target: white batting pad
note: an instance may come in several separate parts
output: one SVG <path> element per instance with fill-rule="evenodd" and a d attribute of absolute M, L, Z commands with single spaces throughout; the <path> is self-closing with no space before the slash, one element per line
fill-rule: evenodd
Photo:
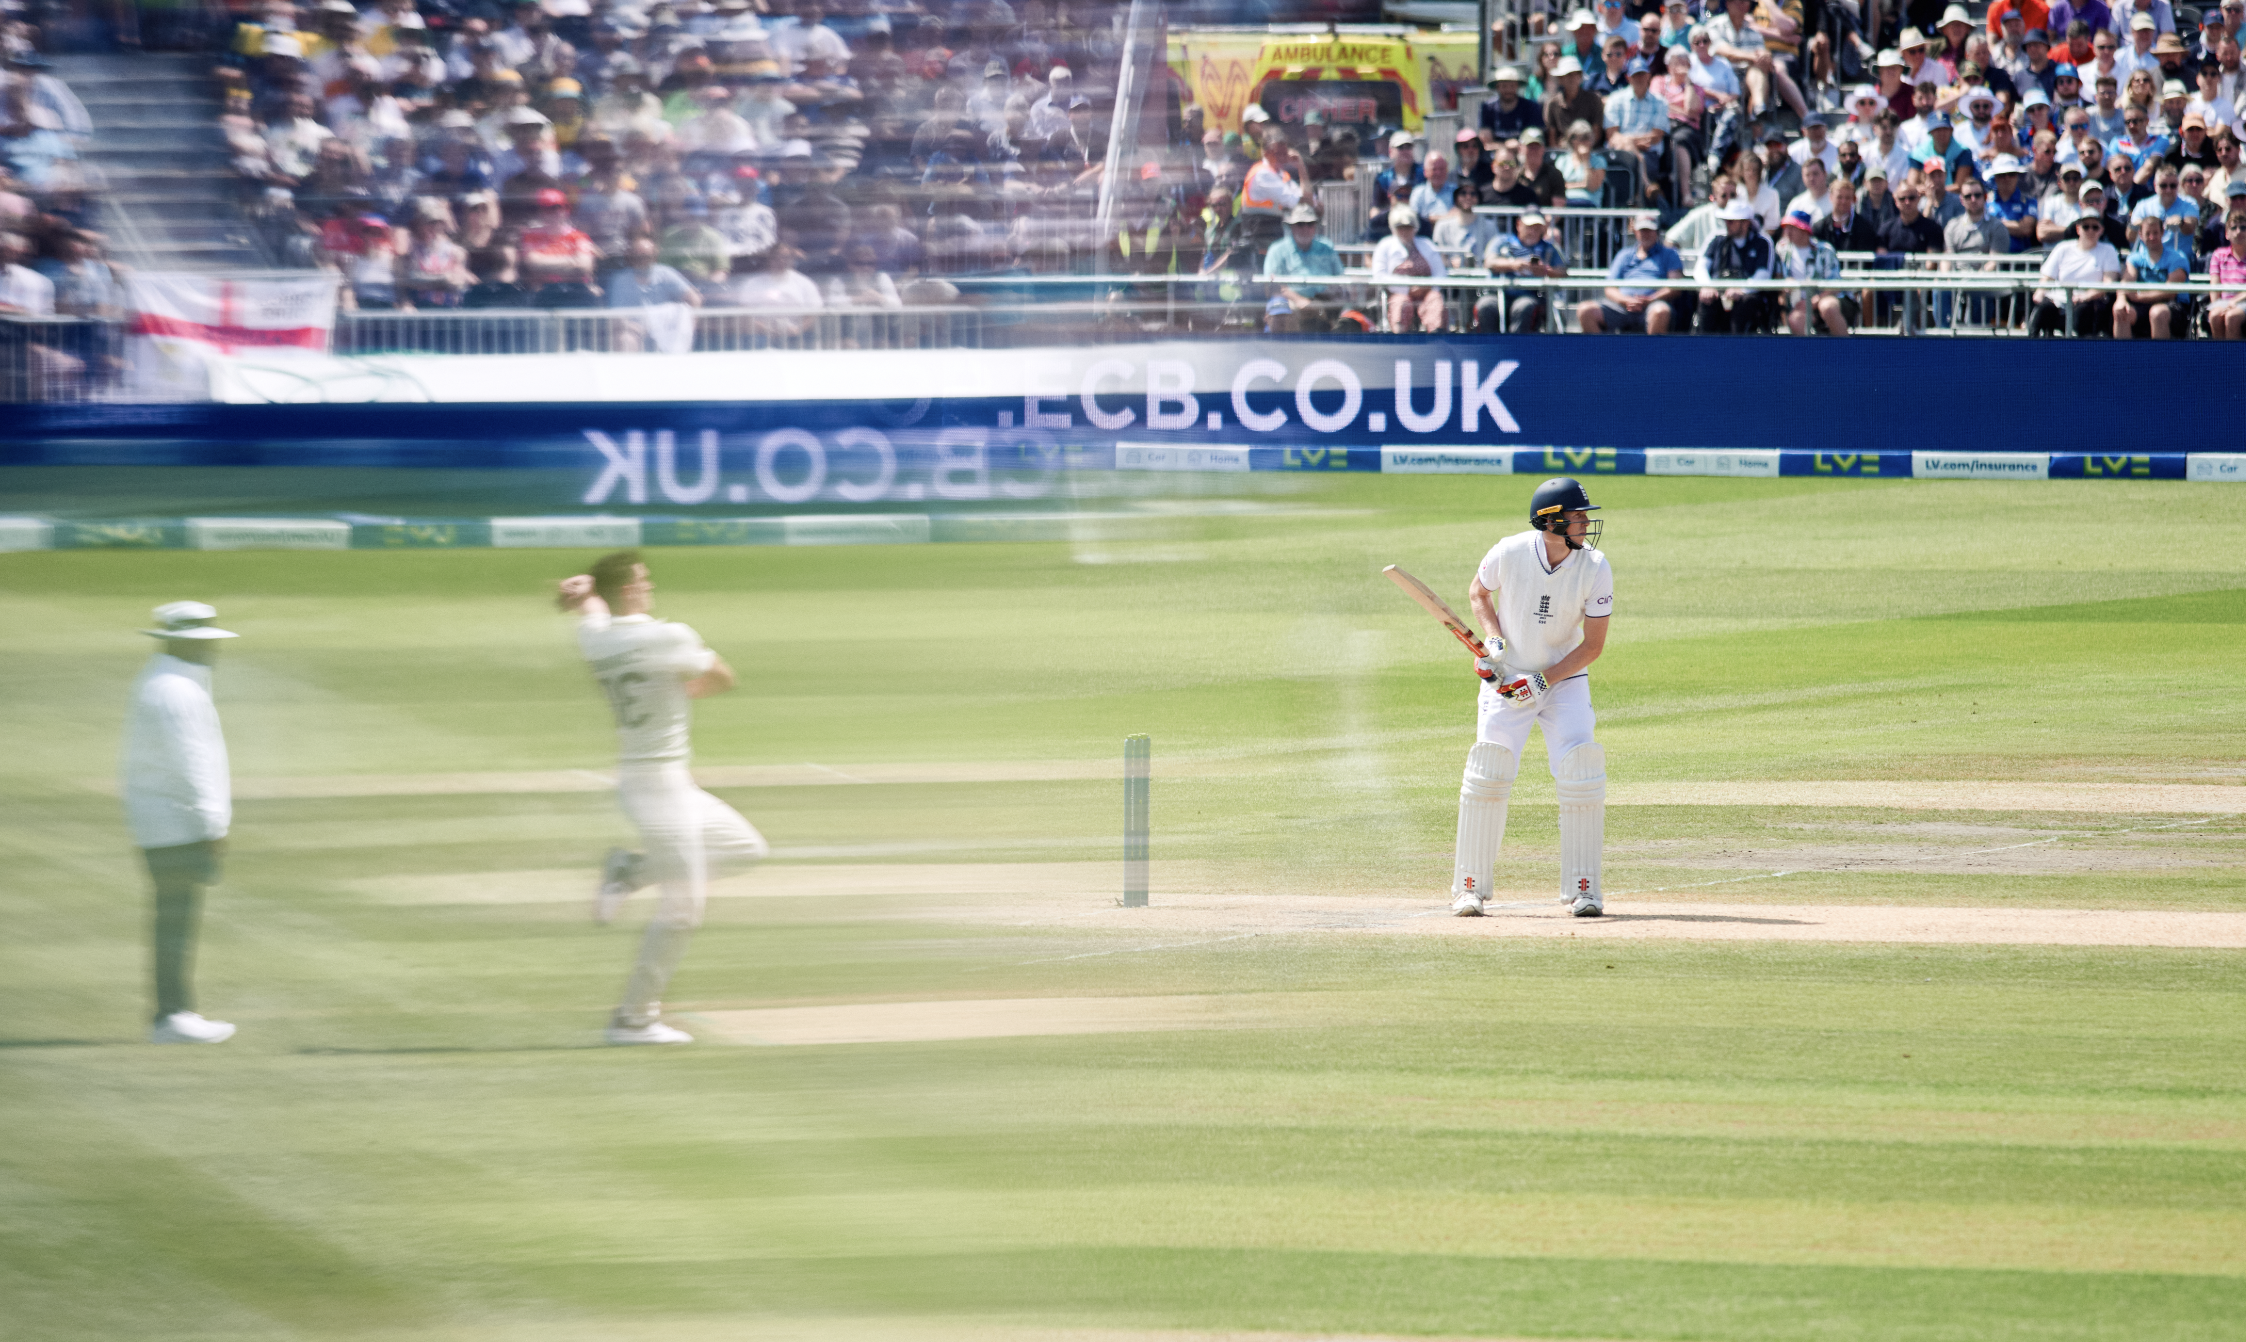
<path fill-rule="evenodd" d="M 1452 895 L 1469 891 L 1486 898 L 1490 890 L 1495 857 L 1501 845 L 1506 822 L 1508 799 L 1518 765 L 1514 752 L 1504 745 L 1482 742 L 1471 746 L 1461 785 Z"/>
<path fill-rule="evenodd" d="M 1570 901 L 1586 897 L 1603 904 L 1601 878 L 1606 780 L 1603 748 L 1594 743 L 1575 747 L 1562 759 L 1556 772 L 1560 833 L 1563 898 Z"/>

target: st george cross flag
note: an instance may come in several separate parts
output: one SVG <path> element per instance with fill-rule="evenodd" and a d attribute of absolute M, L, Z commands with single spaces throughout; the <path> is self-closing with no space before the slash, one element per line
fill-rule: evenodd
<path fill-rule="evenodd" d="M 130 276 L 131 316 L 128 351 L 135 387 L 141 394 L 181 400 L 206 400 L 212 397 L 212 357 L 281 361 L 328 351 L 337 305 L 337 278 L 330 272 L 243 277 L 178 273 L 147 273 Z"/>

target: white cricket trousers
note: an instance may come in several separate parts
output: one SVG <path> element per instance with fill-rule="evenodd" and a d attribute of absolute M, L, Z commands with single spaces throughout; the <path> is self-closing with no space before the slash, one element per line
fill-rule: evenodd
<path fill-rule="evenodd" d="M 640 832 L 645 851 L 643 871 L 660 892 L 656 912 L 648 926 L 615 1016 L 618 1024 L 640 1027 L 660 1017 L 660 996 L 675 971 L 690 933 L 701 922 L 711 870 L 761 860 L 769 854 L 769 844 L 753 825 L 727 804 L 696 786 L 686 762 L 626 764 L 619 767 L 618 796 L 620 807 Z"/>
<path fill-rule="evenodd" d="M 1491 683 L 1483 683 L 1477 699 L 1477 741 L 1501 744 L 1511 751 L 1517 766 L 1532 727 L 1542 726 L 1550 769 L 1557 780 L 1560 763 L 1577 746 L 1594 744 L 1595 716 L 1590 697 L 1588 675 L 1577 675 L 1552 686 L 1539 703 L 1531 707 L 1504 698 Z"/>

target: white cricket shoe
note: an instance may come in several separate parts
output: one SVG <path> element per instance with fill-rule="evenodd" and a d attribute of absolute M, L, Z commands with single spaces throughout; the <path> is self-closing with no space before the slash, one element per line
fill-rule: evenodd
<path fill-rule="evenodd" d="M 619 846 L 609 850 L 604 859 L 600 881 L 593 904 L 593 921 L 604 926 L 611 922 L 624 902 L 639 887 L 633 882 L 640 855 Z"/>
<path fill-rule="evenodd" d="M 232 1023 L 207 1020 L 191 1010 L 173 1013 L 156 1022 L 150 1030 L 150 1043 L 157 1044 L 220 1043 L 232 1037 L 237 1029 Z"/>
<path fill-rule="evenodd" d="M 656 1020 L 640 1027 L 612 1024 L 605 1030 L 605 1041 L 611 1045 L 663 1045 L 692 1043 L 694 1037 L 684 1031 Z"/>
<path fill-rule="evenodd" d="M 1470 890 L 1458 895 L 1451 905 L 1451 912 L 1457 917 L 1484 917 L 1484 903 L 1482 897 Z"/>
<path fill-rule="evenodd" d="M 1569 909 L 1573 916 L 1581 918 L 1592 917 L 1599 917 L 1603 915 L 1603 902 L 1595 896 L 1586 895 L 1574 899 Z"/>

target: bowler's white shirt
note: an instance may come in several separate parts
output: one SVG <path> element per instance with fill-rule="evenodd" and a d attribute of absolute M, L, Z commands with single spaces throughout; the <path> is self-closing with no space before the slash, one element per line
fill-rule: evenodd
<path fill-rule="evenodd" d="M 173 847 L 223 838 L 229 831 L 231 816 L 229 765 L 219 719 L 210 692 L 211 668 L 160 653 L 152 657 L 133 687 L 120 766 L 120 790 L 134 843 L 143 848 Z"/>
<path fill-rule="evenodd" d="M 1487 553 L 1476 572 L 1481 585 L 1494 593 L 1501 632 L 1508 645 L 1503 661 L 1509 666 L 1523 671 L 1542 671 L 1557 663 L 1583 641 L 1583 619 L 1610 616 L 1613 603 L 1613 580 L 1606 556 L 1596 549 L 1571 550 L 1556 568 L 1547 567 L 1543 533 L 1531 529 L 1503 539 Z"/>
<path fill-rule="evenodd" d="M 617 723 L 621 764 L 685 762 L 689 758 L 691 705 L 684 683 L 709 671 L 718 658 L 689 626 L 639 614 L 623 616 L 589 615 L 581 620 L 578 632 L 579 647 L 608 698 Z"/>

